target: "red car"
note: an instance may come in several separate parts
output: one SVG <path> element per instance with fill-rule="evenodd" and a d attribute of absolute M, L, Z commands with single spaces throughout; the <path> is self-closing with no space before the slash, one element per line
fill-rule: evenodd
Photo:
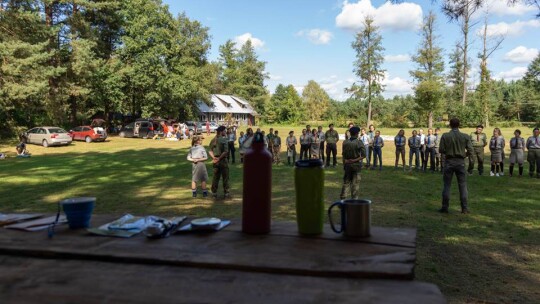
<path fill-rule="evenodd" d="M 72 129 L 69 133 L 73 140 L 78 140 L 85 141 L 89 143 L 93 141 L 105 141 L 107 135 L 103 127 L 96 127 L 92 128 L 91 126 L 80 126 Z"/>

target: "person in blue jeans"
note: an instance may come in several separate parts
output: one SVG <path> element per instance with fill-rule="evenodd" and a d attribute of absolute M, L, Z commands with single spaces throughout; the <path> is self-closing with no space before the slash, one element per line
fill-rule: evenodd
<path fill-rule="evenodd" d="M 419 169 L 420 151 L 421 145 L 420 138 L 416 130 L 413 130 L 412 135 L 408 140 L 409 150 L 410 151 L 409 156 L 409 170 L 412 170 L 412 164 L 413 154 L 415 157 L 415 165 L 417 172 Z"/>
<path fill-rule="evenodd" d="M 380 131 L 376 131 L 373 140 L 373 163 L 371 169 L 374 170 L 379 166 L 379 171 L 383 170 L 382 169 L 382 149 L 384 146 L 384 141 L 380 136 Z"/>

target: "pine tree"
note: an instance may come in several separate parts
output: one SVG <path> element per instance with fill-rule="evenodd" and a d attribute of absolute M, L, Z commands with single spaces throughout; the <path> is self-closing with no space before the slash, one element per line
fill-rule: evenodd
<path fill-rule="evenodd" d="M 364 94 L 367 99 L 368 106 L 367 117 L 367 124 L 372 124 L 372 99 L 376 96 L 380 95 L 383 90 L 382 82 L 384 78 L 385 70 L 381 68 L 384 61 L 383 53 L 384 49 L 382 45 L 382 38 L 379 32 L 379 28 L 373 24 L 373 19 L 367 16 L 363 22 L 363 30 L 357 33 L 355 41 L 351 44 L 356 53 L 356 60 L 354 63 L 354 71 L 356 75 L 361 81 L 361 85 L 355 85 L 350 89 L 355 95 L 360 96 Z"/>

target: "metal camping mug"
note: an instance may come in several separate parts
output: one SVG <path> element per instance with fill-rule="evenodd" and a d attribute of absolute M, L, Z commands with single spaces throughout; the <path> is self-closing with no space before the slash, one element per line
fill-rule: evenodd
<path fill-rule="evenodd" d="M 354 237 L 366 237 L 370 236 L 371 216 L 370 212 L 371 202 L 370 200 L 362 199 L 350 199 L 348 200 L 344 200 L 333 203 L 328 210 L 329 221 L 333 231 L 337 233 L 344 233 L 345 236 Z M 332 220 L 332 208 L 336 206 L 339 207 L 341 214 L 341 226 L 339 230 L 337 230 Z"/>

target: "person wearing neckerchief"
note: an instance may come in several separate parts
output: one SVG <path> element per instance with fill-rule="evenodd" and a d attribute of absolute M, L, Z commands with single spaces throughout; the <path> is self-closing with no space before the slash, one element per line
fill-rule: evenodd
<path fill-rule="evenodd" d="M 340 196 L 341 199 L 346 199 L 349 191 L 352 199 L 358 199 L 358 188 L 359 184 L 362 159 L 366 157 L 366 153 L 364 145 L 358 138 L 358 134 L 360 130 L 358 127 L 353 127 L 349 130 L 351 137 L 343 142 L 342 147 L 342 154 L 344 165 L 344 174 L 342 190 Z"/>
<path fill-rule="evenodd" d="M 529 173 L 530 177 L 533 177 L 535 172 L 535 166 L 536 168 L 536 177 L 540 179 L 540 130 L 537 126 L 533 131 L 533 136 L 529 137 L 526 144 L 528 151 L 527 161 L 529 162 Z"/>

